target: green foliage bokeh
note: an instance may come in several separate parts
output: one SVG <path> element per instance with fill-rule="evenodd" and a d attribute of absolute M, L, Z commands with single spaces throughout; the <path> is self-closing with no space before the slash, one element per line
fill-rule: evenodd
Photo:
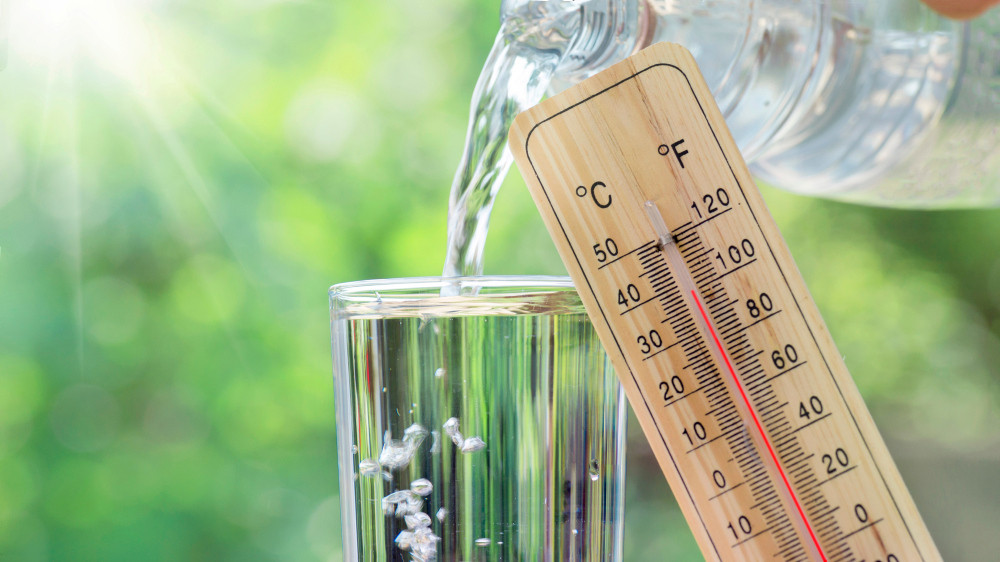
<path fill-rule="evenodd" d="M 448 188 L 462 146 L 471 90 L 497 27 L 498 3 L 451 0 L 364 2 L 191 1 L 85 2 L 12 2 L 7 65 L 0 76 L 0 556 L 13 560 L 339 560 L 341 542 L 326 288 L 333 283 L 367 278 L 436 275 L 443 264 Z M 999 545 L 986 526 L 1000 517 L 995 483 L 1000 439 L 1000 215 L 995 211 L 918 213 L 857 207 L 764 191 L 808 283 L 947 559 L 986 559 Z M 698 551 L 640 434 L 630 439 L 626 560 L 695 559 Z M 564 273 L 519 177 L 514 173 L 501 193 L 487 250 L 487 273 Z"/>

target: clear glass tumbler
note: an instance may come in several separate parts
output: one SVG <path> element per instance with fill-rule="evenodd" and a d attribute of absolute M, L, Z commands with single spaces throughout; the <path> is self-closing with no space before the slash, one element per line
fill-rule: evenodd
<path fill-rule="evenodd" d="M 333 356 L 340 462 L 340 483 L 345 559 L 350 561 L 457 560 L 549 560 L 616 561 L 621 559 L 626 405 L 621 387 L 568 277 L 463 277 L 363 281 L 331 287 Z"/>

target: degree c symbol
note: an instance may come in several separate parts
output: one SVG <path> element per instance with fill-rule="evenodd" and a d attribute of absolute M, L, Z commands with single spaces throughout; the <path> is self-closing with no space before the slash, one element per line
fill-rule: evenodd
<path fill-rule="evenodd" d="M 592 200 L 599 208 L 606 209 L 612 204 L 612 198 L 611 194 L 602 194 L 598 192 L 599 187 L 605 189 L 608 187 L 604 182 L 598 181 L 593 183 L 589 189 L 584 186 L 578 186 L 575 191 L 576 195 L 581 198 L 586 197 L 589 191 Z"/>

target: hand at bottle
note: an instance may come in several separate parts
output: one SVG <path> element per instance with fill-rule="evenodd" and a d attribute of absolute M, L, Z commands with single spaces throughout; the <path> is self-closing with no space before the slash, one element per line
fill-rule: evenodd
<path fill-rule="evenodd" d="M 999 3 L 1000 0 L 923 0 L 929 7 L 947 17 L 958 19 L 969 19 L 977 16 L 991 7 Z"/>

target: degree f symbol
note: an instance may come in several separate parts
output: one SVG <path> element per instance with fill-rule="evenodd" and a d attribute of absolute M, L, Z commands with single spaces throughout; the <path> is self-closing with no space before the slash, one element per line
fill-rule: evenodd
<path fill-rule="evenodd" d="M 673 151 L 674 155 L 682 169 L 685 167 L 683 160 L 683 156 L 689 154 L 689 150 L 683 149 L 677 150 L 686 140 L 681 139 L 668 145 L 664 144 L 659 145 L 658 149 L 658 153 L 663 156 L 666 156 L 669 152 Z"/>

